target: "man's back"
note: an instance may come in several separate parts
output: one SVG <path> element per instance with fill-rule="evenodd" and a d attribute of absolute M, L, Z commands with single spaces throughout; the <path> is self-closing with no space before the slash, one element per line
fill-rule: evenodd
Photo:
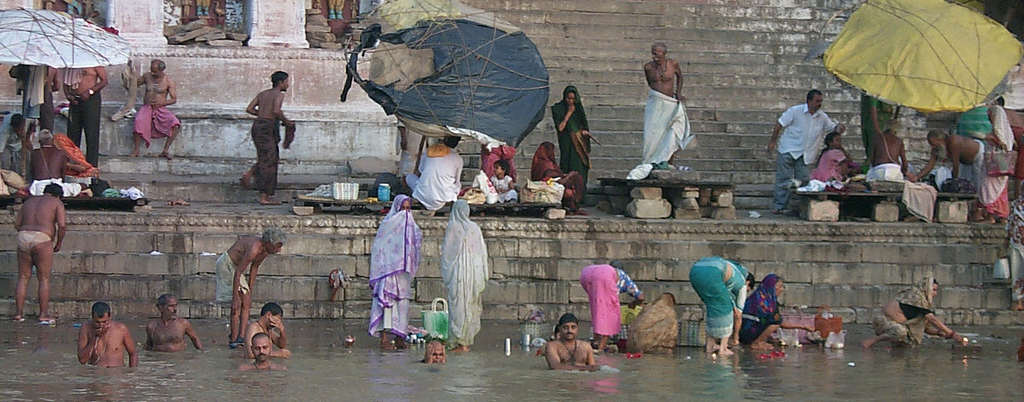
<path fill-rule="evenodd" d="M 27 231 L 36 231 L 46 233 L 53 238 L 55 225 L 59 223 L 64 214 L 64 209 L 63 204 L 58 198 L 51 196 L 46 195 L 42 196 L 33 196 L 26 199 L 22 206 L 21 212 L 21 223 L 20 230 Z"/>
<path fill-rule="evenodd" d="M 57 147 L 45 146 L 32 151 L 31 162 L 31 170 L 34 180 L 40 180 L 62 178 L 68 159 L 67 155 Z"/>
<path fill-rule="evenodd" d="M 257 117 L 264 119 L 277 119 L 279 110 L 283 101 L 284 93 L 276 88 L 272 88 L 264 91 L 257 95 L 256 103 L 257 109 Z"/>
<path fill-rule="evenodd" d="M 900 156 L 903 152 L 904 145 L 901 139 L 892 134 L 887 132 L 882 134 L 877 137 L 881 141 L 875 141 L 873 145 L 874 150 L 873 155 L 872 166 L 876 166 L 888 163 L 897 164 L 901 164 Z"/>

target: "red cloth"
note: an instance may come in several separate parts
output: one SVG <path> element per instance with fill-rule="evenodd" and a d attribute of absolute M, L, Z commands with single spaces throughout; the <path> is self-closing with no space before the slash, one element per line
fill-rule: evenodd
<path fill-rule="evenodd" d="M 515 148 L 508 145 L 502 145 L 490 150 L 488 150 L 486 145 L 482 145 L 481 148 L 482 169 L 488 177 L 494 177 L 494 162 L 501 160 L 506 160 L 509 165 L 509 171 L 505 173 L 515 181 L 517 180 L 514 158 L 516 152 Z"/>
<path fill-rule="evenodd" d="M 533 158 L 531 166 L 531 180 L 536 181 L 543 181 L 553 178 L 559 178 L 557 182 L 565 187 L 565 192 L 563 196 L 563 204 L 568 208 L 573 211 L 577 210 L 580 203 L 586 190 L 586 187 L 582 177 L 578 172 L 571 172 L 564 174 L 560 169 L 554 158 L 555 145 L 550 142 L 544 142 L 538 148 Z"/>
<path fill-rule="evenodd" d="M 64 175 L 76 177 L 91 177 L 98 176 L 99 170 L 88 163 L 82 152 L 67 135 L 60 133 L 54 134 L 54 145 L 68 156 L 68 158 L 81 165 L 86 166 L 86 171 L 82 172 L 78 172 L 69 167 L 65 167 Z"/>
<path fill-rule="evenodd" d="M 149 105 L 143 105 L 139 110 L 135 118 L 134 125 L 134 134 L 139 135 L 145 142 L 148 149 L 153 138 L 161 138 L 170 136 L 175 128 L 181 125 L 179 119 L 165 107 L 154 108 Z"/>
<path fill-rule="evenodd" d="M 1003 218 L 1007 218 L 1009 215 L 1008 185 L 1004 187 L 1002 192 L 993 203 L 987 205 L 983 204 L 983 206 L 988 214 L 994 217 Z"/>

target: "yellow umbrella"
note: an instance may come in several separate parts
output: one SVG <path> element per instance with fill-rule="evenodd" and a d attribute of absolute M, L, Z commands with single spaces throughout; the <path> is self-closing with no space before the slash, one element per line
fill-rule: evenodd
<path fill-rule="evenodd" d="M 871 95 L 924 112 L 949 111 L 966 111 L 983 103 L 1024 53 L 1020 42 L 1001 25 L 970 9 L 941 0 L 868 0 L 851 17 L 838 37 L 825 53 L 824 64 L 828 71 Z"/>

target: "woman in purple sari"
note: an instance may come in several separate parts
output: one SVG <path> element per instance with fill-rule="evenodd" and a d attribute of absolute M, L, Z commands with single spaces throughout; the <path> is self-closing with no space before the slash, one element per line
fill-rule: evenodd
<path fill-rule="evenodd" d="M 404 195 L 397 195 L 392 204 L 392 208 L 380 224 L 371 249 L 371 261 L 369 285 L 373 291 L 373 297 L 369 328 L 370 336 L 380 336 L 381 349 L 404 348 L 407 334 L 409 301 L 413 296 L 410 285 L 419 266 L 422 234 L 414 220 L 410 205 L 411 199 Z M 394 337 L 395 345 L 390 344 L 388 332 Z"/>

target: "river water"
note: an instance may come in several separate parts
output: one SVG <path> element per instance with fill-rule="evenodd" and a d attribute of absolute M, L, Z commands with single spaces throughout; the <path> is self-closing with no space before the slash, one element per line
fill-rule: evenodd
<path fill-rule="evenodd" d="M 616 368 L 619 372 L 578 373 L 548 371 L 542 358 L 516 345 L 520 333 L 516 323 L 486 322 L 472 353 L 448 356 L 448 365 L 429 367 L 417 362 L 424 355 L 421 344 L 402 352 L 379 352 L 374 339 L 365 333 L 365 320 L 286 320 L 292 359 L 280 360 L 289 370 L 281 372 L 238 372 L 242 352 L 226 348 L 226 328 L 222 319 L 193 321 L 207 351 L 192 350 L 172 355 L 142 351 L 145 334 L 143 320 L 126 321 L 140 347 L 140 366 L 134 369 L 102 369 L 78 365 L 75 350 L 78 329 L 66 321 L 53 328 L 5 322 L 0 328 L 0 364 L 5 375 L 0 376 L 0 400 L 339 400 L 343 401 L 504 400 L 527 401 L 554 400 L 869 400 L 1022 400 L 1024 363 L 1017 363 L 1015 352 L 1024 328 L 959 328 L 979 342 L 968 348 L 954 348 L 945 340 L 931 340 L 920 348 L 861 350 L 858 342 L 870 333 L 866 326 L 850 327 L 845 351 L 825 350 L 818 346 L 786 349 L 784 359 L 761 360 L 758 353 L 742 350 L 735 357 L 721 360 L 707 359 L 699 349 L 681 348 L 672 356 L 645 355 L 638 359 L 626 359 L 620 354 L 598 356 L 598 363 Z M 352 349 L 343 348 L 341 339 L 348 333 L 358 337 Z M 504 338 L 512 338 L 513 348 L 510 357 L 504 354 Z M 584 322 L 581 333 L 589 333 L 589 326 Z"/>

